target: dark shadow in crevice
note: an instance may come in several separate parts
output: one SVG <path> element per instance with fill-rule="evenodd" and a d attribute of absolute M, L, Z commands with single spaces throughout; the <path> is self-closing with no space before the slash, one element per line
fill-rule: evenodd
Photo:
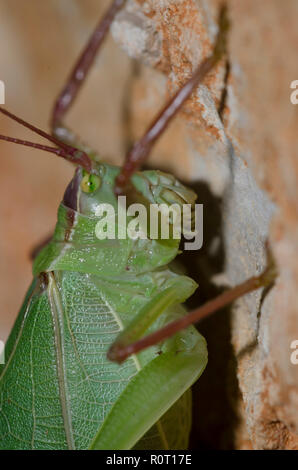
<path fill-rule="evenodd" d="M 235 435 L 239 420 L 237 415 L 238 403 L 241 399 L 236 372 L 236 361 L 231 342 L 231 315 L 230 307 L 219 311 L 200 323 L 198 328 L 200 332 L 207 340 L 209 359 L 206 369 L 193 388 L 193 424 L 190 442 L 190 449 L 235 449 Z M 227 287 L 214 282 L 214 276 L 219 275 L 225 271 L 225 254 L 222 221 L 222 199 L 213 195 L 209 187 L 205 182 L 190 183 L 181 181 L 187 186 L 192 188 L 198 196 L 197 203 L 203 204 L 204 210 L 204 219 L 203 226 L 204 240 L 202 248 L 197 251 L 185 251 L 177 257 L 177 262 L 182 265 L 183 270 L 198 283 L 199 287 L 193 296 L 186 303 L 189 310 L 198 307 L 221 293 Z"/>
<path fill-rule="evenodd" d="M 235 449 L 235 431 L 238 423 L 237 412 L 237 406 L 240 395 L 236 373 L 236 361 L 231 342 L 230 307 L 217 312 L 199 324 L 198 329 L 207 341 L 209 358 L 207 367 L 203 374 L 193 388 L 193 425 L 190 443 L 190 449 Z M 214 276 L 219 275 L 225 271 L 225 254 L 222 221 L 222 200 L 212 194 L 208 185 L 202 181 L 190 185 L 198 196 L 197 202 L 204 205 L 204 219 L 203 226 L 204 240 L 202 248 L 197 251 L 186 251 L 179 257 L 179 261 L 186 267 L 188 275 L 198 282 L 199 286 L 196 292 L 187 303 L 189 309 L 195 308 L 218 295 L 225 289 L 224 285 L 214 284 Z"/>
<path fill-rule="evenodd" d="M 217 312 L 204 320 L 196 326 L 207 341 L 209 358 L 207 367 L 203 374 L 193 387 L 193 423 L 189 449 L 210 450 L 232 450 L 237 447 L 236 438 L 237 429 L 240 423 L 239 410 L 242 399 L 237 377 L 237 364 L 243 356 L 252 352 L 257 346 L 257 339 L 245 347 L 236 357 L 232 346 L 231 329 L 231 306 Z M 218 277 L 217 283 L 213 278 L 225 272 L 225 250 L 223 233 L 222 208 L 222 199 L 213 195 L 209 187 L 205 182 L 197 182 L 193 184 L 184 183 L 195 191 L 198 196 L 197 202 L 204 205 L 204 219 L 203 226 L 204 238 L 203 247 L 197 251 L 185 251 L 177 259 L 182 263 L 188 275 L 198 283 L 199 287 L 193 296 L 186 303 L 189 309 L 196 308 L 223 292 L 226 288 L 224 281 L 220 282 Z M 272 287 L 272 285 L 263 290 L 260 301 L 259 313 L 265 299 Z M 260 312 L 257 320 L 260 322 Z"/>

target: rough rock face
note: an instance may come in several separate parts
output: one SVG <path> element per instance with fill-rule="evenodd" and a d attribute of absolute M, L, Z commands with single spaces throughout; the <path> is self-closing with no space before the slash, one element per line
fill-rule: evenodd
<path fill-rule="evenodd" d="M 197 253 L 188 253 L 185 258 L 201 287 L 193 305 L 217 293 L 225 285 L 233 285 L 262 270 L 265 265 L 265 240 L 269 239 L 280 275 L 270 292 L 255 292 L 238 301 L 231 311 L 220 312 L 199 327 L 208 339 L 210 360 L 208 368 L 195 389 L 193 447 L 225 448 L 298 449 L 298 366 L 291 363 L 291 342 L 298 339 L 297 303 L 298 267 L 296 260 L 298 253 L 298 169 L 295 148 L 298 123 L 298 107 L 290 103 L 290 82 L 298 79 L 297 64 L 298 34 L 296 24 L 298 5 L 295 0 L 284 2 L 277 0 L 228 0 L 232 25 L 229 44 L 229 66 L 223 60 L 189 101 L 155 148 L 150 160 L 150 165 L 171 171 L 187 182 L 191 181 L 204 205 L 204 248 Z M 128 0 L 126 8 L 118 16 L 111 32 L 118 46 L 111 39 L 107 42 L 67 122 L 105 158 L 119 163 L 132 139 L 140 136 L 166 98 L 181 85 L 201 60 L 210 52 L 217 29 L 216 22 L 219 0 Z M 51 0 L 47 2 L 11 0 L 3 3 L 0 34 L 1 76 L 7 87 L 7 108 L 45 129 L 50 108 L 82 45 L 109 1 L 87 0 Z M 65 163 L 34 151 L 2 145 L 1 152 L 6 151 L 6 158 L 1 158 L 0 211 L 6 216 L 2 231 L 0 282 L 1 306 L 1 336 L 6 336 L 30 279 L 29 249 L 50 231 L 54 224 L 57 205 L 71 172 Z M 1 133 L 26 138 L 33 136 L 1 118 Z M 20 184 L 10 187 L 18 174 Z M 44 16 L 48 26 L 44 32 Z"/>
<path fill-rule="evenodd" d="M 298 4 L 292 0 L 283 5 L 279 2 L 229 1 L 232 28 L 230 40 L 229 69 L 222 62 L 195 94 L 186 107 L 178 126 L 184 126 L 185 147 L 175 164 L 194 180 L 206 181 L 213 194 L 222 198 L 223 237 L 225 253 L 224 273 L 229 284 L 234 284 L 264 269 L 264 241 L 269 238 L 279 268 L 279 277 L 274 288 L 269 292 L 252 294 L 238 302 L 232 313 L 232 342 L 237 363 L 237 375 L 243 400 L 243 416 L 247 426 L 248 436 L 254 448 L 298 448 L 298 366 L 290 363 L 290 343 L 298 337 L 297 304 L 298 205 L 297 190 L 298 171 L 295 132 L 298 125 L 298 109 L 290 103 L 290 82 L 297 78 L 295 51 L 298 44 L 298 36 L 294 18 L 298 12 Z M 129 55 L 167 75 L 165 95 L 174 91 L 183 83 L 197 64 L 209 53 L 216 30 L 216 10 L 219 2 L 168 0 L 135 1 L 131 0 L 117 18 L 112 30 L 114 38 Z M 135 84 L 134 116 L 137 135 L 147 120 L 148 110 L 158 106 L 160 98 L 152 96 L 152 88 L 165 89 L 165 79 L 143 68 Z M 172 148 L 182 136 L 173 133 L 167 152 L 177 155 Z M 239 446 L 245 445 L 238 436 Z M 204 210 L 208 215 L 208 204 Z"/>

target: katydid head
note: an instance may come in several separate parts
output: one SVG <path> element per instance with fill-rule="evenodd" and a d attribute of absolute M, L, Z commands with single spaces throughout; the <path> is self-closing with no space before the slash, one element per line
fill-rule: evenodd
<path fill-rule="evenodd" d="M 196 198 L 195 194 L 177 181 L 173 176 L 157 171 L 136 172 L 131 179 L 130 199 L 123 196 L 116 197 L 114 190 L 116 178 L 120 171 L 118 167 L 102 163 L 94 163 L 94 173 L 88 173 L 79 166 L 67 188 L 58 212 L 58 220 L 52 240 L 39 254 L 34 262 L 33 271 L 35 275 L 47 270 L 68 270 L 95 274 L 108 278 L 125 275 L 126 276 L 149 272 L 166 265 L 177 256 L 181 237 L 181 231 L 174 236 L 172 214 L 168 211 L 165 218 L 160 218 L 159 210 L 153 224 L 151 208 L 164 210 L 174 205 L 176 209 L 183 211 L 186 202 L 190 210 Z M 163 230 L 165 227 L 169 230 L 164 234 Z M 132 195 L 136 198 L 132 201 Z M 152 235 L 152 224 L 154 229 Z M 153 217 L 157 214 L 153 212 Z"/>
<path fill-rule="evenodd" d="M 144 272 L 166 264 L 177 255 L 181 236 L 181 228 L 183 213 L 186 204 L 191 218 L 192 211 L 196 197 L 195 193 L 181 184 L 174 176 L 163 172 L 154 170 L 138 172 L 132 176 L 130 188 L 126 195 L 116 196 L 114 190 L 115 182 L 120 171 L 118 167 L 102 163 L 94 163 L 94 173 L 89 173 L 78 167 L 73 178 L 65 192 L 62 204 L 67 210 L 77 215 L 78 224 L 73 224 L 71 228 L 71 236 L 88 220 L 93 230 L 94 242 L 98 245 L 98 249 L 115 249 L 121 241 L 122 251 L 126 256 L 124 270 L 134 272 Z M 65 231 L 69 231 L 69 227 L 65 226 Z"/>

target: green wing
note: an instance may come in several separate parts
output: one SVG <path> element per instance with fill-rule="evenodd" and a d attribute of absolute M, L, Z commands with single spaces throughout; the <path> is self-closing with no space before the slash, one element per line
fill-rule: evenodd
<path fill-rule="evenodd" d="M 136 279 L 120 280 L 110 283 L 95 276 L 73 272 L 49 272 L 42 281 L 33 283 L 8 342 L 6 350 L 6 363 L 1 372 L 0 393 L 0 449 L 87 449 L 100 429 L 104 429 L 106 422 L 108 430 L 114 423 L 114 408 L 125 406 L 125 400 L 129 400 L 130 385 L 148 366 L 154 371 L 154 361 L 161 357 L 159 347 L 152 348 L 126 361 L 120 366 L 106 360 L 107 349 L 136 312 L 150 301 L 153 295 L 172 280 L 169 272 L 140 276 Z M 185 447 L 190 427 L 190 396 L 184 395 L 170 411 L 165 405 L 153 422 L 157 422 L 139 444 L 137 448 L 152 448 L 157 449 Z M 206 350 L 204 340 L 196 333 L 196 341 L 200 343 L 201 351 L 196 373 L 192 372 L 193 382 L 206 365 Z M 151 425 L 149 420 L 131 440 L 133 446 Z M 157 327 L 173 314 L 167 312 L 152 327 Z M 117 449 L 117 434 L 113 438 Z M 170 341 L 167 347 L 171 353 Z M 192 339 L 195 332 L 191 329 Z M 183 390 L 176 397 L 181 397 Z"/>

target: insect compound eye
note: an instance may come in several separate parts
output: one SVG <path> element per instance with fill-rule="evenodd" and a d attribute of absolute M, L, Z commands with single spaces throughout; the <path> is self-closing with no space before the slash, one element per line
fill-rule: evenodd
<path fill-rule="evenodd" d="M 101 185 L 101 178 L 97 175 L 92 174 L 84 173 L 83 177 L 81 181 L 81 188 L 83 192 L 88 193 L 92 193 L 96 191 Z"/>

